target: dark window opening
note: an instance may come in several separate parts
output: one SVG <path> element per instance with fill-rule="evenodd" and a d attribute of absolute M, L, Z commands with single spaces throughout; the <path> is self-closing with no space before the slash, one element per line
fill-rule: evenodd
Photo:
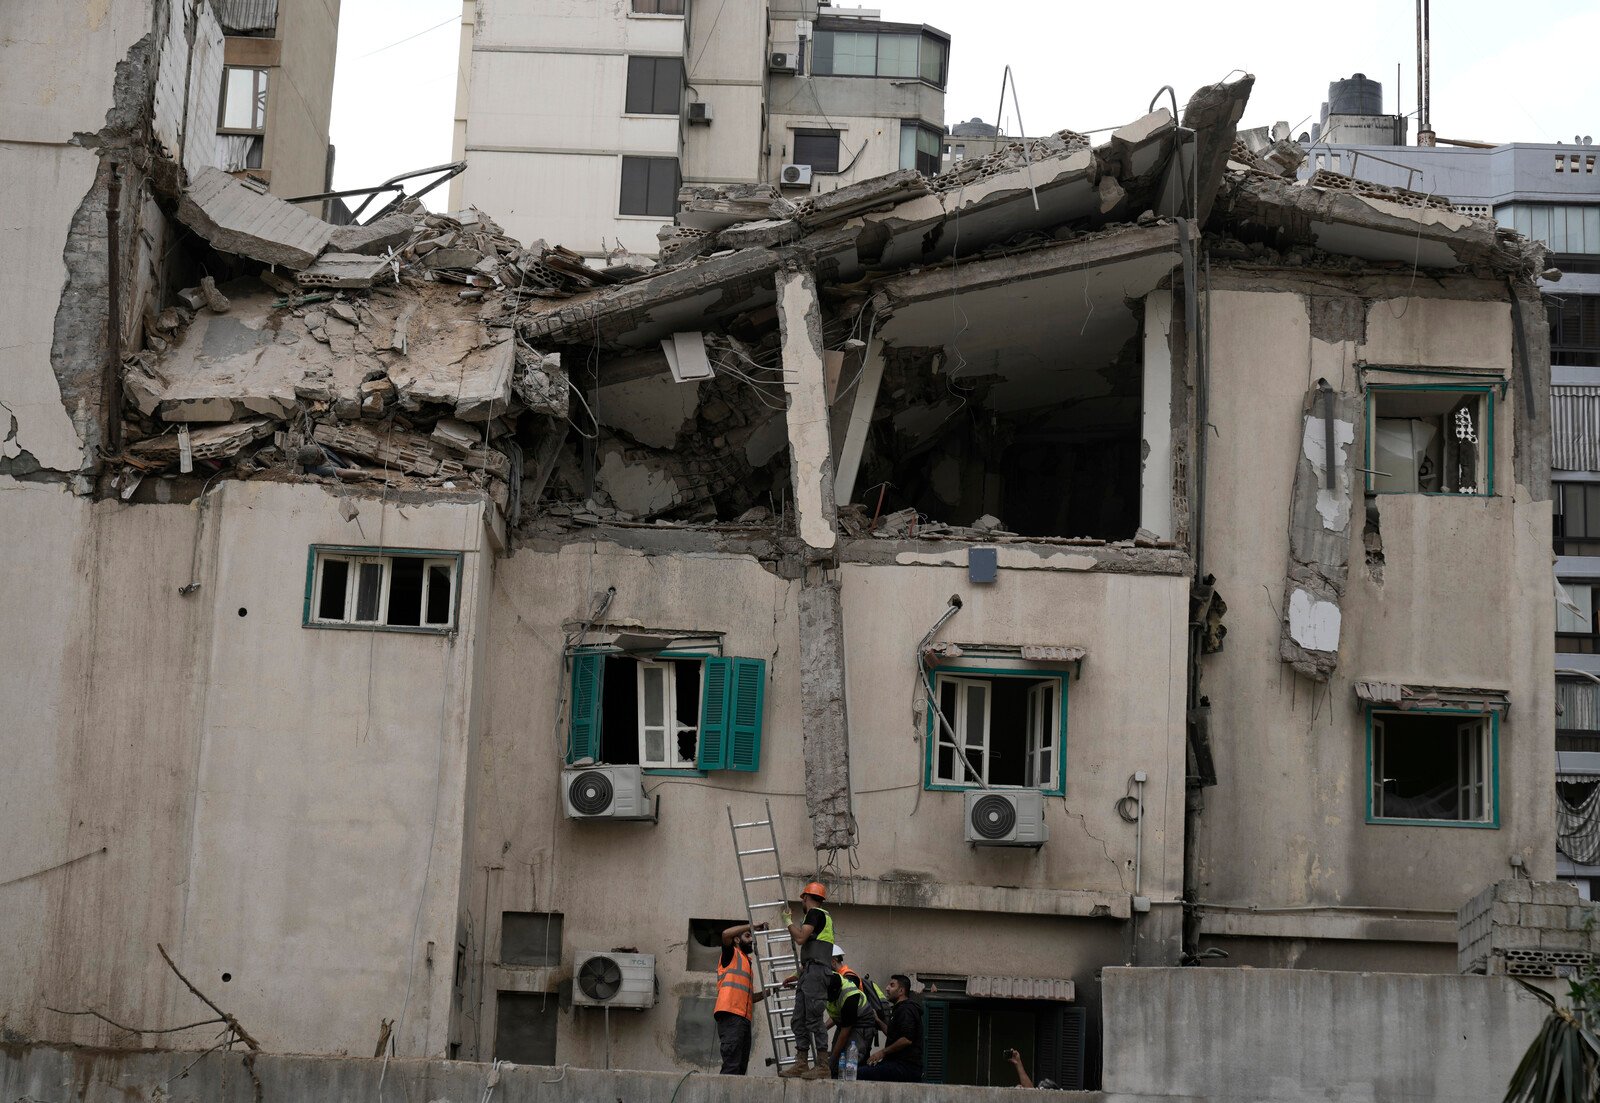
<path fill-rule="evenodd" d="M 793 162 L 797 164 L 810 165 L 815 173 L 835 173 L 839 171 L 840 161 L 840 132 L 831 130 L 797 129 L 794 134 L 793 153 Z"/>
<path fill-rule="evenodd" d="M 1451 822 L 1491 822 L 1495 804 L 1490 744 L 1492 725 L 1490 717 L 1407 713 L 1375 713 L 1372 718 L 1371 772 L 1372 776 L 1371 813 L 1375 818 Z"/>
<path fill-rule="evenodd" d="M 664 158 L 623 156 L 622 162 L 621 195 L 619 209 L 621 214 L 670 218 L 676 213 L 679 184 L 679 168 L 677 158 Z"/>
<path fill-rule="evenodd" d="M 345 601 L 349 575 L 349 564 L 346 560 L 331 559 L 324 562 L 323 569 L 322 588 L 318 598 L 317 615 L 320 619 L 333 620 L 343 620 L 345 616 Z"/>
<path fill-rule="evenodd" d="M 1551 365 L 1582 366 L 1600 366 L 1600 296 L 1567 294 L 1552 298 L 1548 308 L 1550 327 Z M 1562 271 L 1574 271 L 1568 264 L 1561 264 Z"/>
<path fill-rule="evenodd" d="M 501 949 L 500 960 L 502 964 L 541 967 L 558 966 L 562 959 L 563 913 L 523 912 L 502 912 Z"/>
<path fill-rule="evenodd" d="M 501 991 L 497 995 L 496 1032 L 494 1058 L 498 1060 L 521 1064 L 548 1066 L 556 1064 L 556 1040 L 560 1000 L 555 992 L 527 993 Z"/>
<path fill-rule="evenodd" d="M 395 559 L 392 563 L 386 623 L 397 626 L 417 626 L 421 624 L 424 566 L 423 560 L 414 558 Z"/>
<path fill-rule="evenodd" d="M 1553 484 L 1554 510 L 1554 552 L 1559 555 L 1600 555 L 1600 484 L 1557 482 Z"/>
<path fill-rule="evenodd" d="M 382 563 L 363 562 L 358 565 L 358 571 L 354 620 L 363 623 L 372 623 L 378 620 L 384 569 Z"/>
<path fill-rule="evenodd" d="M 426 624 L 433 626 L 443 626 L 450 624 L 453 592 L 452 577 L 453 573 L 448 565 L 433 562 L 428 568 Z"/>
<path fill-rule="evenodd" d="M 1059 784 L 1060 679 L 1007 676 L 991 677 L 940 673 L 937 677 L 939 708 L 944 720 L 934 735 L 936 751 L 933 783 L 947 785 L 1025 786 L 1052 789 Z"/>
<path fill-rule="evenodd" d="M 630 114 L 654 114 L 675 115 L 679 114 L 683 81 L 683 60 L 677 57 L 655 57 L 629 56 L 628 64 L 624 111 Z"/>
<path fill-rule="evenodd" d="M 722 932 L 729 927 L 748 922 L 742 919 L 714 919 L 690 918 L 689 925 L 686 968 L 691 971 L 715 971 L 720 961 Z"/>
<path fill-rule="evenodd" d="M 601 761 L 610 764 L 637 764 L 652 768 L 696 769 L 702 669 L 699 659 L 641 659 L 609 654 L 605 659 L 602 692 L 601 735 Z"/>
<path fill-rule="evenodd" d="M 971 1086 L 1015 1087 L 1019 1081 L 1004 1051 L 1014 1048 L 1036 1086 L 1046 1079 L 1062 1090 L 1083 1090 L 1086 1086 L 1086 1009 L 1049 1002 L 987 999 L 980 1001 L 926 1000 L 924 1007 L 925 1040 L 924 1064 L 927 1082 Z"/>
<path fill-rule="evenodd" d="M 683 15 L 685 11 L 685 0 L 632 0 L 632 12 L 640 14 L 660 14 Z"/>

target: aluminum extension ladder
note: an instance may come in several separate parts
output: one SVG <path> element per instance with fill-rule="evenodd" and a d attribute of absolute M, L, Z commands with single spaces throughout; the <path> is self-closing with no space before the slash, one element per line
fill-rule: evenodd
<path fill-rule="evenodd" d="M 765 1009 L 773 1053 L 771 1062 L 780 1073 L 795 1061 L 793 1024 L 795 991 L 782 985 L 783 970 L 798 971 L 798 951 L 780 917 L 787 906 L 775 830 L 769 800 L 765 802 L 765 818 L 748 822 L 736 822 L 730 805 L 728 816 L 746 914 L 758 945 L 753 959 L 754 979 L 764 997 L 761 1006 Z M 753 929 L 764 917 L 771 928 L 762 932 Z"/>

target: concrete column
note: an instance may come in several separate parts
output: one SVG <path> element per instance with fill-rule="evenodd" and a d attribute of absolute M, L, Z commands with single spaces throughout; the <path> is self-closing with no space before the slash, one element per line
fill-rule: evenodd
<path fill-rule="evenodd" d="M 846 714 L 844 634 L 839 580 L 824 576 L 820 568 L 809 568 L 798 597 L 800 640 L 802 729 L 806 801 L 813 828 L 813 847 L 819 851 L 855 845 L 855 825 L 851 809 L 848 730 Z"/>
<path fill-rule="evenodd" d="M 860 378 L 850 399 L 852 406 L 843 442 L 839 454 L 838 471 L 834 486 L 835 501 L 848 503 L 852 498 L 884 371 L 884 343 L 881 338 L 874 338 L 865 350 Z"/>
<path fill-rule="evenodd" d="M 1164 539 L 1173 537 L 1172 395 L 1173 381 L 1171 340 L 1173 299 L 1172 290 L 1157 290 L 1144 298 L 1142 413 L 1142 458 L 1139 526 Z"/>
<path fill-rule="evenodd" d="M 800 536 L 809 549 L 829 551 L 836 545 L 834 479 L 821 333 L 821 315 L 814 277 L 807 271 L 781 271 L 775 278 L 785 384 L 789 399 L 786 417 L 791 454 L 791 472 Z"/>

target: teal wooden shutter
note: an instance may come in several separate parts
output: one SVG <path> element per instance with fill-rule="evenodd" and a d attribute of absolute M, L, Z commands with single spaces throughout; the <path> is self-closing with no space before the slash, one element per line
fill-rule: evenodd
<path fill-rule="evenodd" d="M 602 693 L 605 656 L 600 653 L 576 653 L 572 658 L 569 742 L 566 761 L 569 765 L 584 757 L 597 762 L 600 758 Z"/>
<path fill-rule="evenodd" d="M 927 1000 L 922 1003 L 923 1017 L 924 1083 L 944 1083 L 947 1073 L 948 1029 L 948 1004 L 942 1000 Z"/>
<path fill-rule="evenodd" d="M 697 767 L 702 770 L 718 770 L 728 768 L 729 733 L 729 688 L 732 680 L 734 660 L 717 657 L 704 659 L 701 693 L 700 722 L 697 752 Z"/>
<path fill-rule="evenodd" d="M 729 716 L 731 720 L 726 768 L 739 771 L 756 771 L 759 767 L 766 674 L 765 660 L 748 658 L 733 658 L 732 663 L 732 676 L 729 694 Z"/>

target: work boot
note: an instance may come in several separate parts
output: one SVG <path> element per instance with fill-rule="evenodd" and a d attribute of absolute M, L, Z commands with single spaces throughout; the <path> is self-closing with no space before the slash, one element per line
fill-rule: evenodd
<path fill-rule="evenodd" d="M 812 1067 L 800 1074 L 800 1079 L 811 1080 L 831 1079 L 831 1072 L 827 1065 L 820 1064 Z"/>
<path fill-rule="evenodd" d="M 800 1053 L 790 1067 L 781 1071 L 778 1075 L 783 1078 L 799 1078 L 806 1074 L 810 1068 L 808 1054 Z"/>

